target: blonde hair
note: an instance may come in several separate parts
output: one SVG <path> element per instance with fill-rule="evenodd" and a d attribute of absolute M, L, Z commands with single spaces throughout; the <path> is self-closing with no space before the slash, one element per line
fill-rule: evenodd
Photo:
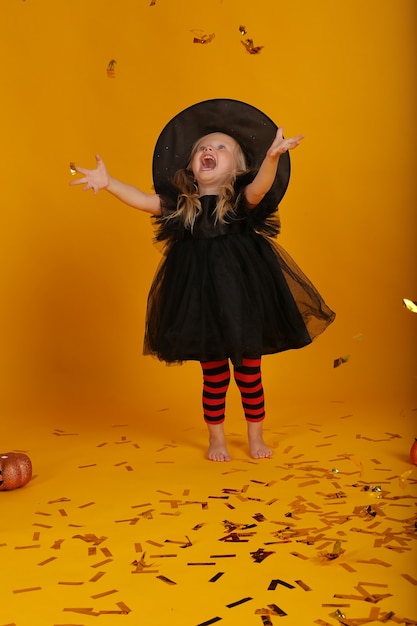
<path fill-rule="evenodd" d="M 176 172 L 172 182 L 179 190 L 178 200 L 176 210 L 166 216 L 166 220 L 181 217 L 186 228 L 193 230 L 196 218 L 202 211 L 198 187 L 194 179 L 193 173 L 191 169 L 191 163 L 200 141 L 199 138 L 193 146 L 187 167 Z M 236 168 L 231 174 L 229 179 L 220 187 L 215 212 L 215 222 L 226 223 L 227 214 L 231 214 L 234 212 L 237 200 L 235 193 L 234 184 L 237 176 L 247 171 L 247 166 L 244 153 L 240 145 L 236 141 L 236 148 L 235 152 L 236 162 Z"/>

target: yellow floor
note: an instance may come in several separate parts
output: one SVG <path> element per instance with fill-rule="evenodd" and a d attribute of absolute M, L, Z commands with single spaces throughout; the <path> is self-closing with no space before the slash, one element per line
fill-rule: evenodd
<path fill-rule="evenodd" d="M 416 469 L 410 464 L 409 451 L 415 435 L 416 407 L 354 407 L 332 400 L 308 407 L 269 407 L 265 439 L 275 448 L 273 460 L 254 461 L 248 457 L 244 424 L 236 401 L 232 399 L 227 429 L 233 461 L 225 464 L 205 461 L 206 434 L 204 424 L 195 416 L 176 416 L 174 407 L 158 407 L 146 415 L 118 414 L 95 417 L 80 413 L 65 417 L 27 416 L 3 427 L 2 451 L 22 450 L 15 442 L 26 442 L 25 452 L 33 459 L 34 479 L 25 487 L 0 494 L 0 551 L 3 574 L 0 591 L 0 626 L 82 626 L 97 623 L 104 625 L 220 624 L 246 626 L 284 623 L 289 626 L 379 623 L 417 624 L 416 505 Z"/>

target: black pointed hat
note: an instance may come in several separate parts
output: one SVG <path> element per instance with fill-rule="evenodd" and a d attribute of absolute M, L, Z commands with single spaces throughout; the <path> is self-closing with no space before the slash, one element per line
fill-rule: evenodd
<path fill-rule="evenodd" d="M 187 108 L 172 118 L 163 129 L 156 143 L 153 158 L 153 180 L 156 193 L 163 195 L 168 194 L 172 191 L 172 178 L 178 170 L 187 167 L 193 145 L 201 137 L 214 132 L 221 132 L 231 136 L 239 143 L 245 154 L 249 169 L 258 170 L 277 132 L 277 126 L 268 116 L 253 106 L 238 100 L 221 98 L 202 101 Z M 290 159 L 288 151 L 280 156 L 276 177 L 269 194 L 278 205 L 287 190 L 290 174 Z"/>

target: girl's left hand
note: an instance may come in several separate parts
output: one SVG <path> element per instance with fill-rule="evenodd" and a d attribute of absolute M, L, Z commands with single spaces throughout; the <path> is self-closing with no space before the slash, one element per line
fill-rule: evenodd
<path fill-rule="evenodd" d="M 273 142 L 267 152 L 267 156 L 274 157 L 278 156 L 284 153 L 288 150 L 296 148 L 304 137 L 305 136 L 301 135 L 287 139 L 283 137 L 283 128 L 279 126 L 277 133 Z"/>

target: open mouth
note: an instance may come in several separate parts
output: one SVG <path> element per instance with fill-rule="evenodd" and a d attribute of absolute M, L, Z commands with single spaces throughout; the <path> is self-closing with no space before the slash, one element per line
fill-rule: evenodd
<path fill-rule="evenodd" d="M 205 154 L 202 158 L 201 160 L 202 168 L 205 170 L 213 170 L 216 166 L 216 160 L 213 155 L 209 154 Z"/>

